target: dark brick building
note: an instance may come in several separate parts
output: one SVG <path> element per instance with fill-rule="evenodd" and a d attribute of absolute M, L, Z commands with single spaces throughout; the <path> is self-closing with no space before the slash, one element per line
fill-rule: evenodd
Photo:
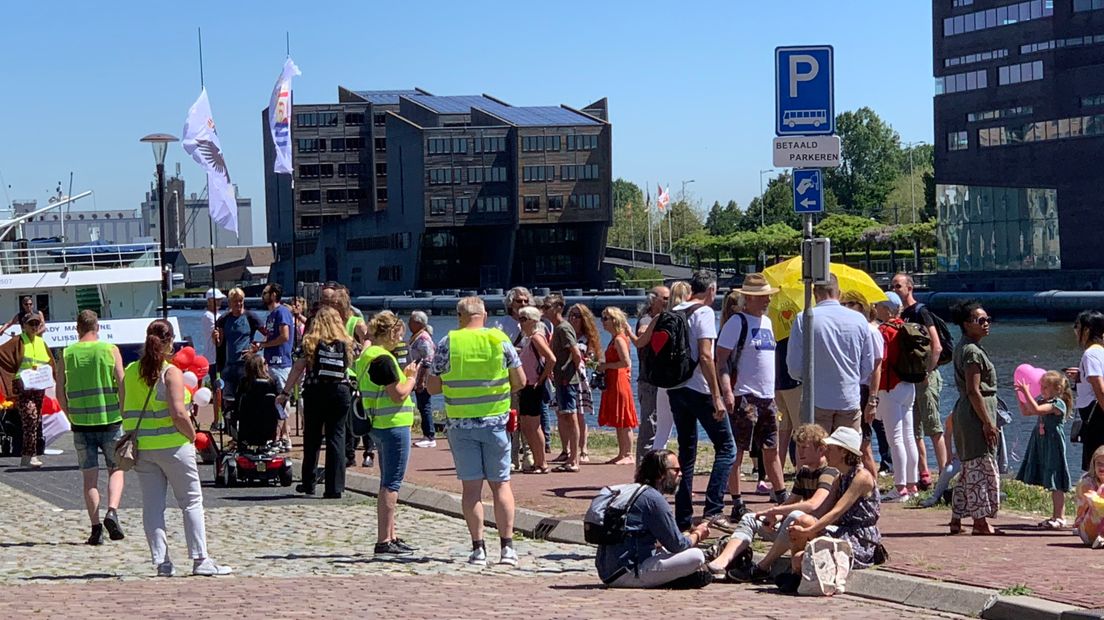
<path fill-rule="evenodd" d="M 292 131 L 295 187 L 287 175 L 272 175 L 273 147 L 265 123 L 266 198 L 269 209 L 269 239 L 277 243 L 278 259 L 272 270 L 273 278 L 290 285 L 294 266 L 301 281 L 336 280 L 347 283 L 356 294 L 391 293 L 414 289 L 509 287 L 515 285 L 586 286 L 599 284 L 601 261 L 612 209 L 611 131 L 605 99 L 578 110 L 566 106 L 516 107 L 489 96 L 435 96 L 423 91 L 351 91 L 340 87 L 337 105 L 295 105 Z M 294 258 L 291 246 L 293 233 L 298 240 Z"/>
<path fill-rule="evenodd" d="M 1098 188 L 1098 161 L 1104 150 L 1104 9 L 1104 0 L 1032 0 L 1020 2 L 981 0 L 934 0 L 933 5 L 934 72 L 938 82 L 934 105 L 936 201 L 939 215 L 939 287 L 1009 290 L 1104 287 L 1104 266 L 1099 253 L 1099 233 L 1104 227 L 1104 194 Z"/>

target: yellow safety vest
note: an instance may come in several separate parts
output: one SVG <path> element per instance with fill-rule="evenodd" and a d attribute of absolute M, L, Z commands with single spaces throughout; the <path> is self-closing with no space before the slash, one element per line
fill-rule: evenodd
<path fill-rule="evenodd" d="M 511 389 L 508 371 L 505 367 L 503 345 L 509 343 L 508 337 L 498 330 L 484 328 L 479 330 L 461 329 L 450 332 L 448 336 L 450 361 L 450 370 L 441 377 L 447 418 L 468 418 L 485 417 L 509 413 Z"/>
<path fill-rule="evenodd" d="M 100 341 L 74 343 L 65 348 L 63 353 L 65 377 L 65 388 L 68 401 L 67 415 L 74 426 L 99 426 L 116 423 L 121 420 L 118 399 L 118 388 L 114 372 L 115 366 L 114 345 Z"/>
<path fill-rule="evenodd" d="M 403 403 L 395 403 L 387 393 L 386 386 L 377 385 L 370 379 L 368 369 L 371 363 L 377 358 L 383 356 L 389 359 L 394 366 L 401 380 L 404 380 L 404 374 L 393 354 L 378 346 L 371 346 L 363 352 L 356 365 L 359 380 L 358 385 L 365 414 L 371 417 L 373 428 L 385 429 L 405 427 L 409 428 L 414 422 L 414 403 L 408 394 Z"/>
<path fill-rule="evenodd" d="M 122 417 L 122 427 L 124 431 L 138 430 L 138 450 L 176 449 L 191 442 L 174 427 L 167 402 L 159 397 L 157 383 L 152 388 L 139 376 L 139 362 L 133 362 L 125 368 L 124 379 L 125 390 Z M 189 393 L 185 389 L 185 403 L 191 402 Z M 162 368 L 162 376 L 167 365 L 167 361 Z M 147 400 L 149 396 L 143 416 L 143 406 Z M 164 383 L 159 379 L 159 383 L 164 390 Z M 141 416 L 141 426 L 137 424 Z"/>
<path fill-rule="evenodd" d="M 50 363 L 50 354 L 44 340 L 39 336 L 35 336 L 32 340 L 25 332 L 21 336 L 23 347 L 23 356 L 19 367 L 19 371 L 36 367 L 41 365 Z"/>

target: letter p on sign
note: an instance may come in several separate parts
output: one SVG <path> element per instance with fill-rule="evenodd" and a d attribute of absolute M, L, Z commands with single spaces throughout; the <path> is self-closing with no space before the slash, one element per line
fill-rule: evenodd
<path fill-rule="evenodd" d="M 789 57 L 789 96 L 792 98 L 798 98 L 798 83 L 811 81 L 816 78 L 819 72 L 819 64 L 816 58 L 810 55 L 794 54 Z M 808 70 L 804 72 L 800 71 L 802 65 L 807 66 Z"/>

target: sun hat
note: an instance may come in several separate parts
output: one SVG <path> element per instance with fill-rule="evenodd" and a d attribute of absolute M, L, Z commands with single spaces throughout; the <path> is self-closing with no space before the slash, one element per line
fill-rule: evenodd
<path fill-rule="evenodd" d="M 760 273 L 753 273 L 746 275 L 741 286 L 736 292 L 746 296 L 752 296 L 771 295 L 779 292 L 778 288 L 771 287 L 766 278 Z"/>
<path fill-rule="evenodd" d="M 862 438 L 859 432 L 852 428 L 841 426 L 831 433 L 831 434 L 825 441 L 825 445 L 834 445 L 840 447 L 857 456 L 862 456 L 861 447 Z"/>
<path fill-rule="evenodd" d="M 884 305 L 892 311 L 898 310 L 903 304 L 899 295 L 895 292 L 890 291 L 886 293 L 887 300 L 885 301 L 878 302 L 878 305 Z"/>
<path fill-rule="evenodd" d="M 226 296 L 217 288 L 211 288 L 206 291 L 205 295 L 205 299 L 222 299 Z"/>
<path fill-rule="evenodd" d="M 869 303 L 863 294 L 854 290 L 850 290 L 843 292 L 840 298 L 841 304 L 853 303 L 857 303 L 861 305 L 865 308 L 869 307 Z"/>

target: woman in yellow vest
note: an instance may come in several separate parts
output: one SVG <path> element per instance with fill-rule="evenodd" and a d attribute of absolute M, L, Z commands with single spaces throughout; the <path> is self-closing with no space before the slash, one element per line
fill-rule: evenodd
<path fill-rule="evenodd" d="M 159 318 L 148 325 L 141 358 L 126 367 L 119 398 L 122 403 L 123 431 L 137 430 L 138 455 L 135 470 L 138 474 L 143 498 L 143 525 L 158 577 L 172 577 L 176 572 L 168 550 L 165 524 L 166 492 L 170 486 L 183 514 L 185 537 L 193 565 L 191 574 L 204 576 L 227 575 L 232 569 L 217 564 L 207 555 L 203 501 L 194 445 L 195 432 L 186 407 L 188 401 L 182 371 L 169 363 L 175 337 L 172 324 Z"/>
<path fill-rule="evenodd" d="M 22 437 L 21 466 L 39 468 L 44 463 L 37 457 L 41 418 L 42 401 L 46 390 L 38 389 L 25 389 L 18 373 L 48 364 L 53 369 L 56 378 L 56 369 L 53 358 L 41 334 L 44 326 L 43 315 L 35 310 L 23 316 L 20 336 L 13 338 L 0 347 L 0 369 L 5 375 L 5 386 L 11 386 L 10 394 L 19 413 L 22 429 Z"/>
<path fill-rule="evenodd" d="M 371 435 L 379 451 L 380 488 L 377 505 L 378 536 L 374 551 L 375 557 L 388 558 L 411 555 L 416 549 L 398 538 L 395 531 L 395 514 L 398 494 L 406 469 L 411 443 L 410 429 L 414 421 L 414 405 L 411 395 L 414 388 L 418 364 L 410 364 L 402 368 L 393 352 L 403 340 L 406 325 L 391 311 L 382 311 L 374 316 L 368 325 L 368 332 L 373 344 L 365 350 L 357 361 L 356 371 L 364 412 L 372 421 Z"/>

